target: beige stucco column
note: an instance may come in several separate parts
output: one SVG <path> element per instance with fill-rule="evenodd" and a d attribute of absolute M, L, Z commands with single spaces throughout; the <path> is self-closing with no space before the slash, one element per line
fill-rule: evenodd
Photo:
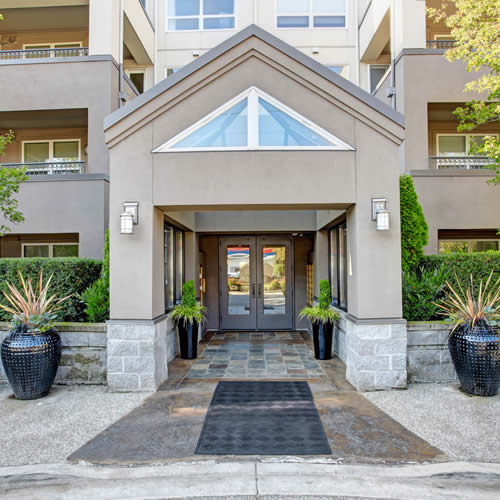
<path fill-rule="evenodd" d="M 112 55 L 116 62 L 121 63 L 120 56 L 121 52 L 120 45 L 122 39 L 121 32 L 121 0 L 89 0 L 89 55 Z"/>

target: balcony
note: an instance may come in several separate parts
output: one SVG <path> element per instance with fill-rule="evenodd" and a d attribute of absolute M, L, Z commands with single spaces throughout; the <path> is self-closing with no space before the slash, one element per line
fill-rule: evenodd
<path fill-rule="evenodd" d="M 56 161 L 54 162 L 39 162 L 17 163 L 5 163 L 0 166 L 7 168 L 24 168 L 26 174 L 30 176 L 51 175 L 62 175 L 71 174 L 82 175 L 86 173 L 86 161 Z"/>
<path fill-rule="evenodd" d="M 426 43 L 426 47 L 429 49 L 439 49 L 444 50 L 455 47 L 456 41 L 454 40 L 436 39 L 438 40 L 427 40 Z"/>
<path fill-rule="evenodd" d="M 495 164 L 494 160 L 486 157 L 476 156 L 433 156 L 429 158 L 430 168 L 435 169 L 447 169 L 451 168 L 456 169 L 465 169 L 467 170 L 489 168 Z"/>
<path fill-rule="evenodd" d="M 88 56 L 88 47 L 73 47 L 71 48 L 54 48 L 44 49 L 42 48 L 38 49 L 20 50 L 6 50 L 0 51 L 0 61 L 23 60 L 28 60 L 44 58 L 76 57 Z"/>

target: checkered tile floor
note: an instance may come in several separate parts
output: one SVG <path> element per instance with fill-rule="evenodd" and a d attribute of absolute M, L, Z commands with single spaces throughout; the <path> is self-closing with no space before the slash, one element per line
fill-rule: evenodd
<path fill-rule="evenodd" d="M 319 361 L 315 359 L 313 353 L 300 334 L 295 332 L 226 332 L 214 334 L 205 349 L 191 368 L 186 377 L 191 378 L 202 378 L 259 379 L 301 379 L 326 378 Z"/>

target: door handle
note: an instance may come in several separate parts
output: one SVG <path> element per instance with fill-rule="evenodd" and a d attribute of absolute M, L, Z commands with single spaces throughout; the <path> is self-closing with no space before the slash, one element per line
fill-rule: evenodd
<path fill-rule="evenodd" d="M 255 298 L 255 283 L 252 283 L 251 287 L 252 291 L 252 298 Z"/>
<path fill-rule="evenodd" d="M 258 286 L 258 297 L 261 298 L 263 294 L 263 285 L 260 283 Z"/>

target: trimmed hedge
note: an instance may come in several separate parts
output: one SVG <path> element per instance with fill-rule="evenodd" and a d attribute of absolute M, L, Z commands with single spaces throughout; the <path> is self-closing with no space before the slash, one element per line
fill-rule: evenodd
<path fill-rule="evenodd" d="M 0 302 L 8 303 L 2 292 L 6 289 L 6 282 L 10 282 L 17 287 L 21 286 L 18 274 L 19 270 L 25 279 L 31 277 L 33 284 L 38 283 L 40 271 L 43 270 L 44 282 L 51 274 L 53 276 L 50 288 L 50 293 L 61 297 L 72 294 L 70 298 L 62 304 L 62 308 L 58 313 L 57 322 L 79 322 L 86 321 L 85 305 L 77 296 L 99 278 L 102 265 L 101 261 L 90 259 L 89 258 L 33 258 L 19 259 L 8 258 L 0 259 Z M 0 321 L 10 321 L 12 317 L 6 312 L 0 309 Z"/>

